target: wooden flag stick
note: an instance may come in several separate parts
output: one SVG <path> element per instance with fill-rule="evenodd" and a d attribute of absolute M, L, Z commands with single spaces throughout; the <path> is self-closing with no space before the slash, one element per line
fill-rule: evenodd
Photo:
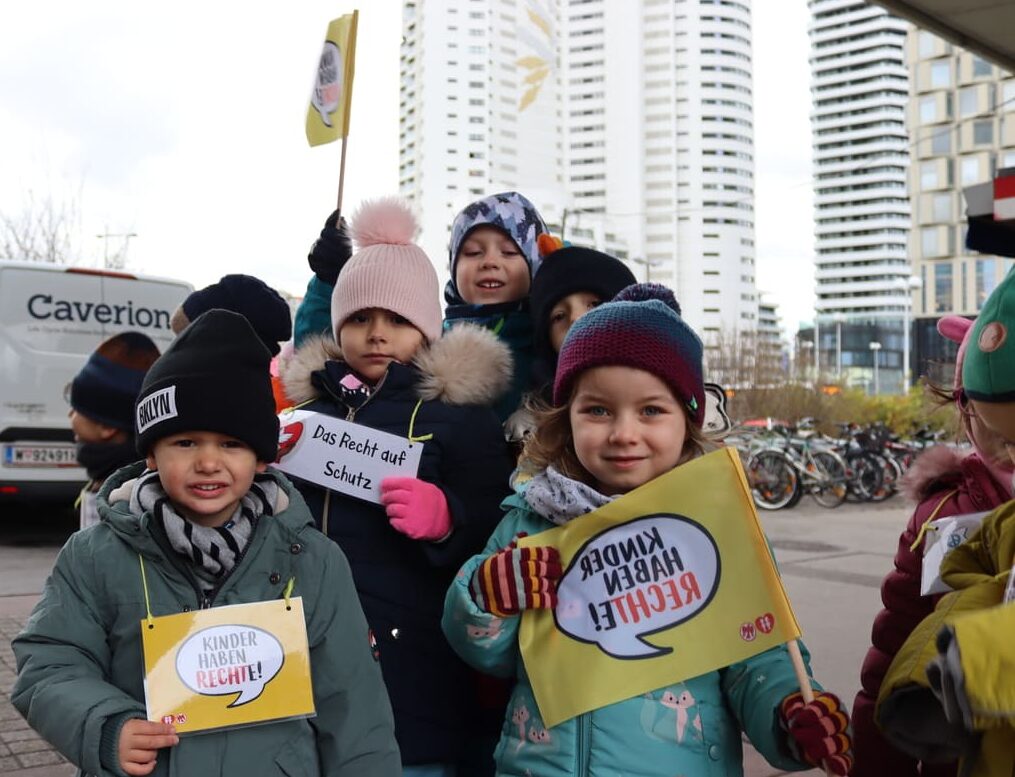
<path fill-rule="evenodd" d="M 792 638 L 786 645 L 800 689 L 803 700 L 805 704 L 811 703 L 814 699 L 813 691 L 800 650 L 798 640 Z M 834 777 L 834 771 L 833 773 L 823 760 L 822 767 L 827 777 Z"/>
<path fill-rule="evenodd" d="M 342 145 L 340 167 L 340 173 L 337 200 L 337 209 L 339 213 L 341 213 L 344 189 L 344 180 L 346 160 L 347 140 L 347 135 L 341 138 Z"/>

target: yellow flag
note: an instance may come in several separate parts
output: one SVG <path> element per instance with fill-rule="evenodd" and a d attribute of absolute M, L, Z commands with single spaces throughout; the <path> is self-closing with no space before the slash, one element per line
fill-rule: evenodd
<path fill-rule="evenodd" d="M 348 135 L 353 82 L 358 11 L 354 11 L 330 22 L 318 65 L 306 120 L 306 135 L 310 145 L 314 146 L 332 142 Z"/>
<path fill-rule="evenodd" d="M 552 545 L 559 549 L 564 572 L 559 584 L 555 610 L 524 610 L 519 633 L 520 650 L 543 721 L 548 728 L 582 713 L 722 668 L 798 637 L 800 631 L 757 518 L 750 491 L 736 452 L 726 447 L 681 466 L 580 519 L 519 541 L 519 546 Z"/>

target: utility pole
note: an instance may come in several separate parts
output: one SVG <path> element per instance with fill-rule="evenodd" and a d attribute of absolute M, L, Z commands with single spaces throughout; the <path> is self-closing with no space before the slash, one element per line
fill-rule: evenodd
<path fill-rule="evenodd" d="M 103 233 L 96 236 L 104 241 L 104 268 L 114 270 L 123 270 L 125 263 L 127 250 L 130 238 L 137 237 L 137 233 L 110 233 L 107 225 Z M 111 257 L 109 251 L 109 238 L 124 238 L 122 251 L 118 252 Z"/>

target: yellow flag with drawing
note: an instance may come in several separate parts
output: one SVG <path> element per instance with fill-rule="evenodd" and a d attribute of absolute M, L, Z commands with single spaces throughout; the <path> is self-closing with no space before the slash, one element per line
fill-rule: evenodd
<path fill-rule="evenodd" d="M 310 147 L 332 142 L 348 135 L 354 71 L 358 10 L 332 21 L 329 25 L 319 60 L 306 119 L 306 134 Z"/>
<path fill-rule="evenodd" d="M 520 540 L 519 546 L 552 545 L 559 549 L 563 570 L 555 610 L 525 610 L 518 633 L 521 653 L 544 724 L 549 727 L 583 713 L 727 666 L 799 637 L 800 631 L 758 519 L 737 453 L 727 447 L 684 464 L 578 520 Z"/>

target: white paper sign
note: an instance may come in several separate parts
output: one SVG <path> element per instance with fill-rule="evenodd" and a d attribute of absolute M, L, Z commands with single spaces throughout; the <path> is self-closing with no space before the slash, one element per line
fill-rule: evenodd
<path fill-rule="evenodd" d="M 925 533 L 921 586 L 921 594 L 925 596 L 947 592 L 953 590 L 940 580 L 940 567 L 946 555 L 952 550 L 962 544 L 978 530 L 988 512 L 977 513 L 951 516 L 931 521 Z"/>
<path fill-rule="evenodd" d="M 300 410 L 288 410 L 279 415 L 280 433 L 278 458 L 273 466 L 286 473 L 342 493 L 380 504 L 380 483 L 383 478 L 393 476 L 416 477 L 423 448 L 423 442 L 412 443 L 406 438 L 323 414 Z"/>

